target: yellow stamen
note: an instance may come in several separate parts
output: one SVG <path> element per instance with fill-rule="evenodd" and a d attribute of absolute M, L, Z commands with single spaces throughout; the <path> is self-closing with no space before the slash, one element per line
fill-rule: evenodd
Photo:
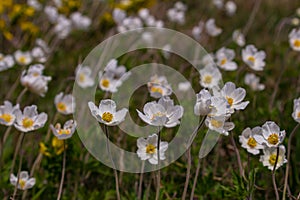
<path fill-rule="evenodd" d="M 220 64 L 223 65 L 227 63 L 227 59 L 225 58 L 223 59 L 222 59 Z"/>
<path fill-rule="evenodd" d="M 154 154 L 156 151 L 156 147 L 154 145 L 150 144 L 149 143 L 146 147 L 146 153 L 150 154 Z"/>
<path fill-rule="evenodd" d="M 63 134 L 67 134 L 67 135 L 71 133 L 71 130 L 69 129 L 60 129 L 58 132 L 58 134 L 61 134 L 59 135 Z"/>
<path fill-rule="evenodd" d="M 257 144 L 256 140 L 252 137 L 249 138 L 247 143 L 249 147 L 254 148 L 258 145 Z"/>
<path fill-rule="evenodd" d="M 269 163 L 273 166 L 275 165 L 277 154 L 276 153 L 271 155 L 270 155 L 269 159 Z M 280 156 L 278 156 L 277 164 L 279 161 L 280 163 Z"/>
<path fill-rule="evenodd" d="M 299 48 L 300 46 L 300 40 L 298 39 L 296 39 L 293 44 L 294 44 L 295 47 Z"/>
<path fill-rule="evenodd" d="M 252 61 L 250 62 L 254 63 L 256 59 L 254 58 L 256 57 L 250 56 L 248 57 L 248 61 Z"/>
<path fill-rule="evenodd" d="M 7 124 L 8 123 L 11 122 L 12 118 L 12 115 L 5 113 L 1 115 L 0 114 L 0 119 L 4 120 Z"/>
<path fill-rule="evenodd" d="M 151 121 L 152 120 L 157 117 L 161 117 L 165 116 L 165 114 L 161 112 L 158 112 L 152 115 L 154 116 L 151 117 Z"/>
<path fill-rule="evenodd" d="M 229 97 L 226 97 L 227 100 L 229 105 L 232 106 L 234 101 L 233 98 Z"/>
<path fill-rule="evenodd" d="M 223 123 L 220 121 L 213 119 L 211 119 L 211 123 L 213 127 L 219 128 L 222 127 Z"/>
<path fill-rule="evenodd" d="M 25 128 L 29 128 L 33 126 L 34 122 L 31 118 L 29 118 L 25 117 L 22 121 L 23 127 Z"/>
<path fill-rule="evenodd" d="M 163 94 L 163 90 L 161 88 L 157 87 L 151 87 L 151 92 Z"/>
<path fill-rule="evenodd" d="M 106 88 L 108 88 L 110 85 L 110 81 L 108 79 L 104 79 L 101 81 L 101 85 Z"/>
<path fill-rule="evenodd" d="M 79 75 L 79 82 L 84 82 L 85 80 L 85 74 L 81 73 Z"/>
<path fill-rule="evenodd" d="M 113 119 L 113 115 L 109 112 L 104 112 L 102 115 L 102 119 L 107 122 L 111 122 Z"/>
<path fill-rule="evenodd" d="M 267 139 L 270 144 L 275 145 L 278 143 L 279 139 L 278 134 L 274 133 L 272 134 L 267 138 L 269 139 Z"/>
<path fill-rule="evenodd" d="M 203 80 L 204 83 L 209 84 L 212 82 L 212 76 L 208 75 L 206 75 Z"/>
<path fill-rule="evenodd" d="M 58 103 L 57 104 L 57 108 L 58 110 L 63 112 L 66 111 L 67 107 L 65 103 L 61 102 L 60 102 Z"/>
<path fill-rule="evenodd" d="M 19 184 L 22 190 L 23 188 L 24 190 L 26 183 L 26 181 L 22 179 L 19 179 Z"/>
<path fill-rule="evenodd" d="M 18 60 L 21 64 L 25 64 L 26 62 L 26 57 L 24 56 L 20 56 Z"/>
<path fill-rule="evenodd" d="M 297 117 L 298 118 L 300 118 L 300 112 L 298 112 Z"/>

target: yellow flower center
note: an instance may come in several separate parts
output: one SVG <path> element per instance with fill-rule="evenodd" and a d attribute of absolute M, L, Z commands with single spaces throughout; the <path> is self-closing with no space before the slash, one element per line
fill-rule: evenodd
<path fill-rule="evenodd" d="M 23 127 L 25 128 L 29 128 L 33 126 L 34 121 L 30 118 L 25 117 L 22 121 Z"/>
<path fill-rule="evenodd" d="M 250 60 L 253 64 L 255 61 L 255 57 L 251 56 L 249 56 L 248 59 L 249 62 Z"/>
<path fill-rule="evenodd" d="M 62 135 L 63 134 L 67 134 L 67 135 L 71 133 L 71 130 L 69 129 L 60 129 L 58 132 L 58 134 Z"/>
<path fill-rule="evenodd" d="M 269 159 L 269 163 L 273 166 L 275 165 L 277 154 L 275 153 L 271 155 L 270 155 Z M 278 156 L 277 164 L 279 161 L 280 163 L 280 156 Z"/>
<path fill-rule="evenodd" d="M 146 153 L 150 154 L 154 154 L 156 151 L 156 147 L 154 145 L 150 144 L 149 143 L 146 147 Z"/>
<path fill-rule="evenodd" d="M 21 64 L 25 64 L 26 62 L 26 57 L 24 56 L 20 56 L 18 60 Z"/>
<path fill-rule="evenodd" d="M 222 59 L 220 64 L 223 65 L 227 63 L 227 59 L 225 58 L 223 59 Z"/>
<path fill-rule="evenodd" d="M 229 105 L 232 106 L 233 102 L 234 102 L 233 98 L 229 97 L 226 97 L 227 100 Z"/>
<path fill-rule="evenodd" d="M 0 115 L 0 119 L 4 120 L 6 123 L 7 123 L 11 122 L 12 118 L 12 115 L 4 113 L 5 114 Z"/>
<path fill-rule="evenodd" d="M 110 85 L 110 81 L 108 79 L 104 79 L 101 81 L 101 84 L 104 88 L 108 88 Z"/>
<path fill-rule="evenodd" d="M 213 119 L 211 121 L 211 125 L 214 127 L 218 128 L 222 127 L 223 123 L 220 121 Z"/>
<path fill-rule="evenodd" d="M 79 82 L 84 82 L 85 80 L 85 74 L 81 73 L 79 75 Z"/>
<path fill-rule="evenodd" d="M 278 134 L 274 133 L 272 134 L 267 138 L 269 139 L 267 139 L 270 144 L 275 145 L 278 143 L 279 139 Z"/>
<path fill-rule="evenodd" d="M 158 112 L 154 114 L 153 115 L 151 118 L 151 120 L 153 120 L 157 117 L 161 117 L 165 116 L 165 114 L 161 112 Z"/>
<path fill-rule="evenodd" d="M 258 145 L 257 144 L 256 140 L 252 137 L 249 138 L 247 143 L 249 147 L 254 148 Z"/>
<path fill-rule="evenodd" d="M 61 102 L 57 103 L 57 109 L 60 111 L 66 111 L 67 107 L 65 103 Z"/>
<path fill-rule="evenodd" d="M 27 182 L 23 179 L 19 179 L 19 184 L 22 190 L 23 188 L 24 190 L 26 183 Z"/>
<path fill-rule="evenodd" d="M 300 46 L 300 40 L 298 39 L 296 39 L 293 44 L 294 44 L 295 47 L 299 48 Z"/>
<path fill-rule="evenodd" d="M 151 92 L 155 92 L 158 93 L 163 94 L 163 90 L 161 88 L 157 87 L 151 87 Z"/>
<path fill-rule="evenodd" d="M 113 115 L 109 112 L 104 112 L 102 115 L 102 119 L 107 122 L 111 122 L 113 118 Z"/>
<path fill-rule="evenodd" d="M 0 60 L 1 62 L 4 58 L 4 56 L 0 55 Z"/>
<path fill-rule="evenodd" d="M 298 118 L 300 118 L 300 112 L 298 112 L 297 117 Z"/>
<path fill-rule="evenodd" d="M 204 83 L 209 84 L 212 82 L 212 76 L 208 75 L 206 75 L 203 80 Z"/>

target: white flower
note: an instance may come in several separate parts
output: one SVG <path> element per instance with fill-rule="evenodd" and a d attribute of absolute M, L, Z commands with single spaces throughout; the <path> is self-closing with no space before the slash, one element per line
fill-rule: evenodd
<path fill-rule="evenodd" d="M 91 78 L 92 73 L 91 69 L 87 66 L 78 65 L 77 69 L 76 70 L 76 82 L 81 88 L 85 88 L 90 87 L 94 85 L 94 81 L 92 77 Z"/>
<path fill-rule="evenodd" d="M 204 22 L 202 21 L 200 21 L 197 26 L 193 27 L 192 32 L 193 37 L 198 40 L 200 39 L 201 35 L 202 31 L 203 33 L 204 26 Z"/>
<path fill-rule="evenodd" d="M 143 8 L 139 10 L 138 13 L 139 17 L 144 20 L 146 20 L 150 15 L 149 10 L 147 8 Z"/>
<path fill-rule="evenodd" d="M 244 99 L 246 95 L 246 91 L 245 89 L 240 87 L 238 88 L 236 88 L 235 84 L 231 82 L 227 82 L 221 90 L 220 93 L 220 95 L 226 99 L 229 105 L 229 113 L 233 113 L 235 109 L 236 110 L 244 110 L 249 103 L 249 101 L 242 102 Z"/>
<path fill-rule="evenodd" d="M 73 114 L 75 112 L 75 108 L 76 104 L 75 103 L 75 98 L 71 95 L 73 94 L 64 95 L 64 93 L 62 92 L 55 96 L 55 100 L 54 101 L 57 111 L 61 113 L 66 115 L 71 114 Z"/>
<path fill-rule="evenodd" d="M 70 138 L 74 133 L 76 129 L 76 122 L 72 120 L 68 120 L 64 125 L 62 129 L 61 126 L 60 122 L 59 124 L 58 122 L 55 126 L 55 128 L 51 123 L 50 127 L 54 135 L 60 140 L 62 140 Z"/>
<path fill-rule="evenodd" d="M 42 5 L 37 1 L 39 0 L 27 0 L 27 4 L 32 7 L 36 10 L 40 11 L 42 9 Z"/>
<path fill-rule="evenodd" d="M 35 43 L 38 47 L 42 48 L 42 49 L 47 55 L 50 51 L 50 49 L 46 42 L 40 38 L 39 38 L 37 39 L 36 39 Z"/>
<path fill-rule="evenodd" d="M 117 24 L 121 24 L 122 22 L 126 17 L 126 12 L 118 8 L 114 8 L 112 15 L 114 20 Z"/>
<path fill-rule="evenodd" d="M 213 4 L 219 9 L 223 9 L 222 8 L 224 4 L 223 0 L 213 0 Z"/>
<path fill-rule="evenodd" d="M 244 34 L 239 30 L 235 30 L 233 33 L 232 37 L 233 41 L 241 47 L 243 47 L 245 44 L 246 43 Z"/>
<path fill-rule="evenodd" d="M 184 24 L 185 22 L 185 17 L 186 5 L 185 5 L 181 2 L 176 2 L 173 8 L 168 9 L 167 14 L 168 19 L 172 22 L 178 23 L 180 24 Z"/>
<path fill-rule="evenodd" d="M 170 44 L 165 44 L 167 45 L 163 46 L 162 51 L 163 56 L 167 59 L 170 57 L 170 52 L 172 48 Z"/>
<path fill-rule="evenodd" d="M 32 92 L 44 97 L 46 92 L 48 91 L 48 83 L 51 79 L 51 77 L 42 75 L 43 69 L 44 71 L 44 66 L 40 64 L 34 64 L 36 65 L 31 65 L 28 70 L 24 70 L 22 73 L 21 80 L 20 78 L 21 84 L 25 87 L 26 87 Z"/>
<path fill-rule="evenodd" d="M 153 134 L 149 136 L 147 137 L 149 138 L 138 138 L 137 143 L 138 148 L 137 153 L 138 157 L 142 160 L 147 160 L 152 164 L 158 164 L 158 151 L 157 146 L 158 142 L 158 138 L 157 134 Z M 165 152 L 168 148 L 168 142 L 164 142 L 160 141 L 159 146 L 160 146 L 159 151 L 159 160 L 165 160 Z"/>
<path fill-rule="evenodd" d="M 293 29 L 289 34 L 289 42 L 292 49 L 296 51 L 300 51 L 300 29 Z"/>
<path fill-rule="evenodd" d="M 147 83 L 148 89 L 150 93 L 150 96 L 156 98 L 160 98 L 163 96 L 168 96 L 172 94 L 172 89 L 165 76 L 161 76 L 155 75 L 151 77 L 149 82 Z"/>
<path fill-rule="evenodd" d="M 205 121 L 206 126 L 211 130 L 213 130 L 217 132 L 226 136 L 228 136 L 230 131 L 235 127 L 234 123 L 230 122 L 226 122 L 225 119 L 227 119 L 223 116 L 213 116 L 211 117 L 207 117 Z"/>
<path fill-rule="evenodd" d="M 300 123 L 300 98 L 296 99 L 294 99 L 294 103 L 292 116 L 296 122 Z"/>
<path fill-rule="evenodd" d="M 184 82 L 180 82 L 178 85 L 178 90 L 184 92 L 188 91 L 191 87 L 191 86 L 190 82 L 186 81 Z"/>
<path fill-rule="evenodd" d="M 277 153 L 277 148 L 273 147 L 274 148 L 269 148 L 267 147 L 263 150 L 264 154 L 265 155 L 261 155 L 260 158 L 260 162 L 262 162 L 264 167 L 265 166 L 268 167 L 269 170 L 273 170 L 276 161 Z M 283 165 L 283 164 L 287 162 L 286 158 L 285 157 L 285 153 L 286 151 L 284 146 L 282 145 L 280 145 L 279 148 L 279 153 L 277 162 L 275 170 L 276 169 L 277 169 Z"/>
<path fill-rule="evenodd" d="M 44 13 L 46 14 L 48 18 L 51 23 L 56 23 L 58 19 L 59 15 L 56 7 L 50 6 L 46 6 L 44 9 Z"/>
<path fill-rule="evenodd" d="M 250 153 L 254 155 L 255 155 L 259 154 L 260 150 L 260 149 L 264 149 L 264 146 L 258 143 L 257 142 L 253 136 L 261 132 L 261 127 L 256 127 L 251 130 L 250 128 L 246 128 L 239 137 L 239 142 L 240 142 L 242 147 L 244 148 Z"/>
<path fill-rule="evenodd" d="M 136 17 L 133 17 L 132 16 L 125 18 L 122 22 L 122 23 L 118 25 L 117 30 L 122 33 L 123 32 L 130 30 L 137 29 L 143 27 L 143 24 L 140 18 Z"/>
<path fill-rule="evenodd" d="M 197 99 L 196 103 L 194 107 L 194 114 L 198 116 L 200 115 L 204 116 L 209 114 L 211 110 L 210 105 L 211 107 L 211 99 L 212 97 L 209 91 L 205 89 L 202 89 L 197 95 Z"/>
<path fill-rule="evenodd" d="M 247 73 L 245 77 L 244 81 L 246 85 L 250 86 L 250 88 L 254 91 L 260 91 L 265 89 L 265 85 L 260 83 L 260 78 L 254 74 L 252 73 Z"/>
<path fill-rule="evenodd" d="M 116 111 L 116 104 L 113 100 L 109 99 L 104 99 L 106 100 L 101 100 L 101 101 L 98 109 L 96 106 L 93 102 L 89 102 L 88 105 L 90 109 L 91 113 L 100 123 L 104 123 L 105 125 L 112 126 L 117 125 L 124 121 L 125 119 L 125 117 L 128 111 L 128 109 L 124 108 L 118 111 Z"/>
<path fill-rule="evenodd" d="M 204 68 L 200 70 L 200 85 L 203 87 L 211 89 L 219 84 L 222 78 L 222 76 L 218 68 L 213 64 L 209 64 L 204 67 Z"/>
<path fill-rule="evenodd" d="M 279 126 L 275 123 L 271 121 L 267 121 L 262 127 L 262 131 L 261 132 L 254 135 L 255 140 L 260 144 L 265 145 L 268 147 L 278 147 L 283 141 L 285 137 L 286 133 L 285 131 L 280 131 L 280 130 Z"/>
<path fill-rule="evenodd" d="M 212 19 L 212 18 L 208 20 L 205 25 L 206 31 L 210 36 L 215 37 L 221 34 L 222 33 L 222 29 L 216 26 L 215 21 L 215 19 Z"/>
<path fill-rule="evenodd" d="M 233 60 L 235 56 L 235 52 L 231 49 L 228 49 L 224 47 L 223 47 L 217 51 L 216 54 L 217 63 L 219 67 L 225 70 L 232 71 L 233 71 L 237 69 L 237 65 L 236 63 L 231 60 Z"/>
<path fill-rule="evenodd" d="M 46 54 L 45 53 L 41 47 L 34 47 L 31 52 L 32 57 L 38 62 L 43 63 L 45 63 L 47 60 Z"/>
<path fill-rule="evenodd" d="M 231 16 L 234 15 L 237 9 L 237 8 L 236 4 L 232 1 L 227 1 L 225 5 L 225 7 L 227 15 Z"/>
<path fill-rule="evenodd" d="M 23 52 L 19 50 L 18 50 L 14 53 L 14 57 L 17 63 L 21 65 L 28 65 L 32 62 L 32 58 L 30 52 Z"/>
<path fill-rule="evenodd" d="M 72 25 L 71 20 L 70 20 L 63 15 L 59 15 L 55 26 L 54 27 L 54 32 L 58 35 L 56 36 L 60 39 L 65 39 L 70 33 L 72 29 Z"/>
<path fill-rule="evenodd" d="M 11 102 L 7 101 L 4 101 L 4 105 L 1 105 L 0 108 L 0 124 L 8 126 L 10 126 L 14 123 L 16 118 L 16 113 L 18 109 L 19 111 L 19 104 L 13 106 Z"/>
<path fill-rule="evenodd" d="M 26 171 L 21 171 L 19 177 L 19 181 L 18 183 L 18 178 L 13 174 L 10 175 L 10 183 L 15 186 L 17 185 L 17 188 L 23 190 L 31 189 L 35 184 L 36 182 L 35 178 L 29 178 L 28 172 Z"/>
<path fill-rule="evenodd" d="M 183 115 L 183 111 L 184 111 L 183 107 L 178 105 L 174 106 L 174 102 L 168 96 L 164 96 L 158 100 L 158 102 L 152 101 L 154 102 L 149 102 L 145 104 L 143 110 L 144 114 L 138 110 L 137 111 L 139 116 L 142 120 L 150 125 L 157 126 L 163 126 L 168 127 L 168 128 L 177 126 L 180 122 L 179 120 Z"/>
<path fill-rule="evenodd" d="M 264 51 L 258 51 L 254 45 L 247 45 L 245 49 L 242 50 L 242 57 L 244 62 L 252 69 L 256 71 L 262 71 L 265 65 L 265 61 L 264 60 L 266 57 L 266 55 Z"/>
<path fill-rule="evenodd" d="M 23 113 L 19 110 L 16 111 L 16 120 L 14 125 L 19 131 L 26 132 L 33 131 L 43 127 L 45 124 L 47 120 L 47 114 L 43 112 L 43 113 L 38 114 L 36 105 L 31 105 L 33 106 L 29 106 L 25 107 Z"/>
<path fill-rule="evenodd" d="M 15 63 L 13 57 L 10 55 L 8 55 L 4 56 L 4 55 L 0 53 L 0 72 L 8 69 L 14 66 Z"/>
<path fill-rule="evenodd" d="M 187 10 L 187 6 L 183 3 L 179 1 L 174 4 L 174 8 L 175 8 L 180 11 L 186 11 Z"/>
<path fill-rule="evenodd" d="M 70 15 L 71 22 L 72 20 L 73 25 L 76 29 L 83 30 L 87 30 L 91 24 L 91 19 L 88 17 L 84 16 L 79 12 L 75 12 Z"/>

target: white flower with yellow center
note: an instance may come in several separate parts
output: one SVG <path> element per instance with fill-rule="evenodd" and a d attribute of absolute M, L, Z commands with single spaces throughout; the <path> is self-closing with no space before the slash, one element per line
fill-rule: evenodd
<path fill-rule="evenodd" d="M 226 117 L 224 116 L 209 116 L 211 117 L 207 117 L 205 121 L 206 126 L 211 130 L 215 131 L 226 136 L 230 135 L 229 134 L 229 131 L 233 130 L 235 126 L 233 122 L 226 122 Z"/>
<path fill-rule="evenodd" d="M 50 127 L 54 135 L 60 140 L 62 140 L 70 138 L 74 133 L 76 129 L 76 125 L 77 125 L 75 121 L 73 120 L 69 120 L 64 124 L 63 128 L 62 128 L 60 123 L 57 123 L 54 127 L 51 123 Z"/>
<path fill-rule="evenodd" d="M 16 113 L 18 109 L 19 111 L 19 104 L 18 104 L 15 106 L 13 106 L 11 102 L 7 101 L 4 101 L 4 105 L 1 105 L 0 108 L 0 124 L 8 126 L 10 126 L 14 123 L 16 118 Z"/>
<path fill-rule="evenodd" d="M 289 34 L 289 41 L 291 48 L 295 51 L 300 51 L 300 29 L 293 29 Z"/>
<path fill-rule="evenodd" d="M 125 117 L 128 111 L 128 109 L 124 108 L 118 111 L 116 111 L 116 104 L 113 100 L 109 99 L 101 100 L 101 101 L 98 108 L 93 102 L 88 102 L 88 105 L 92 115 L 96 118 L 99 122 L 109 126 L 114 126 L 119 124 L 125 120 Z"/>
<path fill-rule="evenodd" d="M 45 124 L 47 120 L 47 114 L 43 112 L 43 113 L 38 114 L 36 105 L 31 105 L 33 106 L 29 106 L 25 107 L 23 113 L 19 110 L 16 111 L 16 120 L 14 125 L 19 131 L 26 132 L 33 131 L 43 127 Z"/>
<path fill-rule="evenodd" d="M 14 57 L 17 63 L 21 65 L 28 65 L 32 62 L 32 58 L 30 52 L 23 52 L 19 50 L 18 50 L 14 53 Z"/>
<path fill-rule="evenodd" d="M 245 63 L 252 69 L 256 71 L 261 71 L 264 69 L 265 63 L 266 53 L 263 51 L 258 51 L 256 47 L 253 45 L 247 45 L 245 49 L 242 50 L 242 58 Z"/>
<path fill-rule="evenodd" d="M 26 171 L 21 171 L 19 176 L 19 180 L 18 182 L 18 177 L 17 177 L 13 174 L 10 175 L 10 183 L 15 186 L 17 185 L 17 188 L 21 190 L 25 190 L 30 189 L 34 186 L 36 182 L 35 178 L 29 178 L 28 172 Z"/>
<path fill-rule="evenodd" d="M 156 98 L 160 98 L 164 96 L 168 96 L 172 94 L 172 89 L 165 76 L 158 76 L 156 73 L 155 75 L 151 77 L 149 82 L 147 83 L 148 91 L 150 92 L 150 96 Z"/>
<path fill-rule="evenodd" d="M 236 110 L 244 110 L 249 103 L 249 101 L 247 101 L 243 102 L 244 99 L 246 95 L 246 90 L 243 88 L 236 88 L 235 84 L 231 82 L 227 82 L 221 90 L 219 94 L 213 94 L 217 96 L 220 95 L 226 99 L 228 103 L 228 112 L 232 114 Z"/>
<path fill-rule="evenodd" d="M 218 86 L 222 78 L 222 76 L 219 70 L 215 65 L 211 63 L 211 64 L 206 65 L 203 69 L 200 70 L 200 84 L 202 87 L 211 89 L 212 88 Z"/>
<path fill-rule="evenodd" d="M 75 103 L 75 98 L 70 94 L 67 95 L 62 92 L 55 96 L 54 104 L 55 103 L 56 108 L 58 112 L 66 115 L 74 113 L 76 104 Z"/>
<path fill-rule="evenodd" d="M 92 77 L 91 78 L 92 73 L 91 69 L 87 66 L 78 65 L 77 69 L 76 70 L 76 82 L 81 88 L 85 88 L 90 87 L 94 85 L 94 81 Z"/>
<path fill-rule="evenodd" d="M 8 69 L 14 66 L 15 62 L 12 56 L 10 55 L 8 55 L 4 56 L 4 55 L 0 53 L 0 72 Z"/>
<path fill-rule="evenodd" d="M 205 25 L 206 31 L 208 34 L 209 35 L 213 37 L 215 37 L 221 34 L 222 33 L 222 29 L 216 26 L 215 21 L 215 19 L 210 18 L 206 23 Z"/>
<path fill-rule="evenodd" d="M 268 147 L 278 147 L 283 141 L 285 137 L 286 133 L 285 131 L 280 131 L 280 129 L 278 125 L 274 122 L 270 121 L 268 121 L 262 126 L 262 130 L 261 133 L 255 134 L 254 137 L 256 141 L 260 144 L 264 145 Z"/>
<path fill-rule="evenodd" d="M 258 143 L 253 136 L 260 133 L 261 131 L 261 127 L 256 127 L 251 130 L 250 128 L 246 128 L 239 137 L 239 142 L 240 142 L 242 147 L 244 148 L 250 153 L 254 155 L 255 155 L 259 154 L 260 150 L 260 149 L 264 149 L 264 146 Z"/>
<path fill-rule="evenodd" d="M 237 69 L 237 65 L 236 63 L 231 60 L 233 60 L 235 56 L 235 52 L 231 49 L 228 49 L 224 47 L 223 47 L 217 51 L 216 54 L 217 63 L 219 67 L 225 70 L 229 71 L 233 71 Z"/>
<path fill-rule="evenodd" d="M 265 85 L 260 83 L 260 78 L 254 74 L 252 73 L 247 73 L 245 76 L 244 81 L 246 85 L 250 86 L 250 88 L 254 91 L 261 91 L 265 89 Z"/>
<path fill-rule="evenodd" d="M 300 98 L 296 99 L 294 99 L 294 103 L 292 116 L 296 122 L 300 123 Z"/>
<path fill-rule="evenodd" d="M 273 147 L 270 148 L 266 147 L 263 151 L 264 154 L 260 156 L 260 162 L 262 162 L 263 166 L 269 167 L 268 168 L 269 170 L 273 170 L 276 161 L 277 153 L 277 148 Z M 285 163 L 287 163 L 287 160 L 285 156 L 286 149 L 285 148 L 283 145 L 280 145 L 279 148 L 279 153 L 276 166 L 276 170 L 280 167 Z"/>
<path fill-rule="evenodd" d="M 196 103 L 194 107 L 194 114 L 198 116 L 200 116 L 198 115 L 204 116 L 209 114 L 211 110 L 211 99 L 212 97 L 209 91 L 205 89 L 202 89 L 197 95 L 197 99 Z"/>
<path fill-rule="evenodd" d="M 153 134 L 149 136 L 147 137 L 149 138 L 138 138 L 137 142 L 137 146 L 138 148 L 137 153 L 138 157 L 142 160 L 148 160 L 150 163 L 155 165 L 158 164 L 158 151 L 157 146 L 158 142 L 158 138 L 157 134 Z M 159 160 L 164 160 L 166 159 L 165 154 L 165 152 L 168 148 L 168 142 L 165 142 L 159 141 Z"/>
<path fill-rule="evenodd" d="M 174 107 L 174 102 L 168 96 L 164 96 L 158 100 L 158 102 L 155 101 L 146 103 L 144 106 L 143 110 L 144 114 L 138 110 L 137 111 L 139 116 L 142 120 L 150 125 L 157 126 L 163 126 L 168 127 L 168 128 L 177 126 L 180 122 L 179 119 L 183 116 L 183 112 L 184 110 L 182 106 L 176 105 Z"/>
<path fill-rule="evenodd" d="M 22 73 L 21 80 L 20 78 L 21 84 L 25 87 L 27 87 L 30 91 L 43 97 L 45 96 L 45 94 L 48 90 L 48 83 L 51 79 L 51 77 L 42 75 L 44 68 L 44 66 L 40 64 L 35 64 L 37 65 L 31 65 L 28 70 L 24 70 Z"/>

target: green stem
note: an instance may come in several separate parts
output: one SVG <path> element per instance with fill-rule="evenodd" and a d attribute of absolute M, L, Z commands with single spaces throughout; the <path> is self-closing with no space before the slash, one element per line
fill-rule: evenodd
<path fill-rule="evenodd" d="M 63 139 L 64 152 L 63 156 L 62 171 L 61 179 L 60 184 L 58 195 L 57 200 L 60 200 L 61 198 L 61 197 L 63 190 L 63 186 L 65 174 L 66 162 L 66 145 L 64 140 Z"/>
<path fill-rule="evenodd" d="M 276 183 L 276 179 L 275 175 L 277 162 L 278 162 L 279 152 L 279 147 L 277 147 L 276 159 L 274 165 L 272 173 L 272 180 L 275 193 L 276 199 L 277 200 L 279 200 L 279 196 L 278 189 Z"/>
<path fill-rule="evenodd" d="M 156 191 L 156 195 L 155 200 L 159 200 L 160 192 L 160 179 L 161 181 L 160 168 L 159 170 L 160 166 L 160 142 L 161 134 L 160 127 L 158 133 L 157 147 L 158 163 L 157 179 Z"/>

